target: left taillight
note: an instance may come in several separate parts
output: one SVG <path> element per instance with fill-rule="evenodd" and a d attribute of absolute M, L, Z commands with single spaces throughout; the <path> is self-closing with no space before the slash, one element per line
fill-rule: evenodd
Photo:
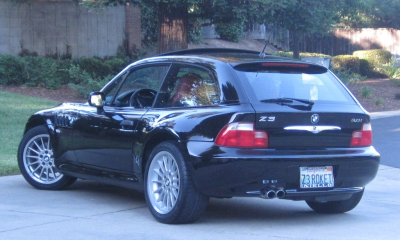
<path fill-rule="evenodd" d="M 365 123 L 364 125 L 363 123 L 361 130 L 353 132 L 351 142 L 350 147 L 356 147 L 371 146 L 372 144 L 372 128 L 370 123 Z"/>
<path fill-rule="evenodd" d="M 259 131 L 254 129 L 254 123 L 248 122 L 237 122 L 235 123 L 231 123 L 224 127 L 219 133 L 216 139 L 215 144 L 220 146 L 231 147 L 259 148 L 268 148 L 268 136 L 267 132 L 263 131 Z"/>

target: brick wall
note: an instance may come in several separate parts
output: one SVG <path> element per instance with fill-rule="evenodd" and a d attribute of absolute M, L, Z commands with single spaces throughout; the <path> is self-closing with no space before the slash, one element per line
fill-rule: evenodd
<path fill-rule="evenodd" d="M 75 3 L 68 1 L 32 1 L 28 4 L 23 4 L 15 5 L 6 0 L 0 0 L 0 54 L 10 54 L 17 55 L 23 48 L 32 52 L 36 52 L 41 56 L 53 54 L 70 54 L 74 57 L 87 56 L 97 56 L 101 57 L 115 55 L 118 47 L 124 44 L 126 37 L 126 27 L 133 27 L 137 29 L 131 30 L 139 35 L 139 38 L 128 39 L 131 44 L 134 44 L 140 48 L 140 11 L 137 7 L 133 6 L 129 13 L 139 14 L 139 25 L 133 16 L 126 17 L 125 6 L 111 7 L 101 11 L 90 11 L 84 7 Z"/>

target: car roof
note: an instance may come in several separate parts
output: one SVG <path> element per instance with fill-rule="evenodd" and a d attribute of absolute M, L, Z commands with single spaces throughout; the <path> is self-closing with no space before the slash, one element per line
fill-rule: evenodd
<path fill-rule="evenodd" d="M 229 63 L 234 66 L 245 63 L 266 62 L 279 62 L 302 63 L 313 65 L 315 64 L 298 60 L 292 58 L 288 58 L 276 56 L 269 54 L 251 50 L 240 49 L 224 48 L 196 48 L 194 49 L 188 49 L 169 52 L 160 54 L 150 58 L 151 59 L 160 59 L 160 58 L 173 60 L 178 58 L 183 60 L 192 58 L 194 59 L 198 58 L 202 58 L 211 59 L 227 63 Z"/>

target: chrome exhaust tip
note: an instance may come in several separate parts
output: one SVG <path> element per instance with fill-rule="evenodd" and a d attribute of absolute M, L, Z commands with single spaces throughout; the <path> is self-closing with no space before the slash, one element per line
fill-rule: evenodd
<path fill-rule="evenodd" d="M 261 197 L 267 199 L 271 199 L 276 197 L 276 192 L 273 190 L 269 190 L 271 189 L 262 191 Z"/>
<path fill-rule="evenodd" d="M 276 191 L 276 197 L 280 199 L 285 197 L 286 194 L 284 190 L 282 189 L 280 189 Z"/>

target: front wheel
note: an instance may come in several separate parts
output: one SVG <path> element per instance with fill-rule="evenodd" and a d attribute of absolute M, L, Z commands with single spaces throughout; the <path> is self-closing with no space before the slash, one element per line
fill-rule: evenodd
<path fill-rule="evenodd" d="M 202 214 L 205 210 L 207 206 L 209 198 L 200 193 L 195 187 L 190 174 L 187 163 L 184 156 L 186 156 L 177 143 L 171 141 L 167 141 L 161 143 L 155 147 L 151 154 L 146 167 L 145 178 L 145 195 L 147 204 L 154 218 L 160 222 L 172 224 L 181 223 L 187 223 L 196 221 Z"/>
<path fill-rule="evenodd" d="M 353 194 L 350 198 L 346 200 L 336 201 L 322 202 L 310 201 L 306 201 L 306 202 L 311 209 L 318 213 L 323 213 L 334 214 L 347 212 L 353 209 L 357 206 L 361 199 L 363 195 L 364 189 L 361 191 Z"/>
<path fill-rule="evenodd" d="M 66 176 L 57 171 L 54 164 L 53 149 L 51 143 L 49 134 L 47 130 L 44 126 L 39 126 L 30 130 L 23 136 L 18 149 L 18 163 L 20 171 L 26 180 L 35 188 L 47 190 L 58 190 L 67 187 L 76 181 L 76 178 Z"/>

